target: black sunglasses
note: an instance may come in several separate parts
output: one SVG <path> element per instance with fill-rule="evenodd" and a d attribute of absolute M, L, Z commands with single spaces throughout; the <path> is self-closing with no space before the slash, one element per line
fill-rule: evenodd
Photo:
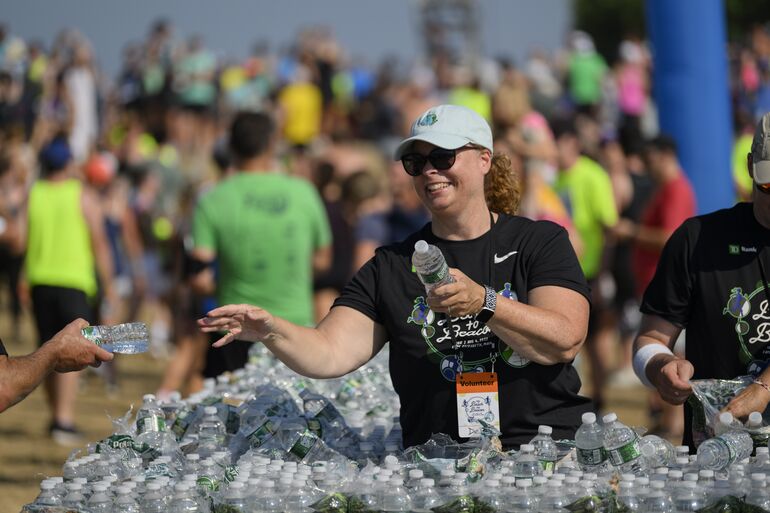
<path fill-rule="evenodd" d="M 454 165 L 456 159 L 457 149 L 451 149 L 435 148 L 427 155 L 416 153 L 407 154 L 402 156 L 401 161 L 406 173 L 415 177 L 421 174 L 428 160 L 434 168 L 438 170 L 446 170 L 450 168 Z"/>

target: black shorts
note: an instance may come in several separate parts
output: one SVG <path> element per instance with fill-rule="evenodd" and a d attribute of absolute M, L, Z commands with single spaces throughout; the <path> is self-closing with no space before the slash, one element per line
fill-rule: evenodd
<path fill-rule="evenodd" d="M 54 335 L 68 324 L 78 318 L 83 318 L 90 322 L 94 322 L 93 309 L 85 293 L 81 290 L 61 287 L 38 285 L 31 288 L 31 294 L 35 319 L 38 332 L 40 345 L 51 339 Z"/>
<path fill-rule="evenodd" d="M 205 366 L 203 372 L 204 378 L 213 378 L 225 372 L 237 370 L 244 367 L 248 360 L 248 353 L 252 343 L 236 340 L 223 347 L 219 348 L 215 348 L 210 345 L 207 351 Z M 215 342 L 223 335 L 220 333 L 211 333 L 209 337 L 211 345 Z"/>

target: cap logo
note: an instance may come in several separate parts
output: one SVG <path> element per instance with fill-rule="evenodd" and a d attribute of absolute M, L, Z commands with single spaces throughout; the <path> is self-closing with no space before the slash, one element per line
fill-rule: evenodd
<path fill-rule="evenodd" d="M 422 127 L 431 126 L 436 123 L 438 119 L 434 111 L 430 111 L 423 116 L 418 122 L 417 125 Z"/>

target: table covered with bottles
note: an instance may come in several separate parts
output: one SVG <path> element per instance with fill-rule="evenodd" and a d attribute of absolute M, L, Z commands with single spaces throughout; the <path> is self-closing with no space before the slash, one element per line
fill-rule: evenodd
<path fill-rule="evenodd" d="M 770 511 L 770 491 L 767 487 L 770 465 L 764 422 L 748 427 L 727 416 L 701 426 L 706 437 L 694 456 L 687 447 L 676 447 L 655 435 L 643 435 L 610 414 L 599 420 L 593 413 L 586 414 L 574 440 L 552 440 L 549 426 L 541 426 L 532 441 L 515 451 L 503 452 L 494 426 L 483 426 L 481 438 L 461 445 L 439 433 L 420 446 L 403 449 L 398 418 L 399 404 L 388 377 L 386 351 L 354 373 L 336 380 L 311 380 L 300 377 L 275 360 L 262 346 L 254 345 L 247 368 L 207 381 L 203 391 L 182 400 L 178 394 L 161 403 L 148 394 L 136 411 L 114 420 L 114 433 L 73 453 L 63 466 L 61 475 L 43 479 L 40 494 L 22 513 L 88 512 L 93 513 L 192 513 L 303 512 L 338 513 L 411 512 L 459 513 L 599 511 L 605 512 Z M 696 388 L 710 417 L 744 382 L 714 382 Z"/>

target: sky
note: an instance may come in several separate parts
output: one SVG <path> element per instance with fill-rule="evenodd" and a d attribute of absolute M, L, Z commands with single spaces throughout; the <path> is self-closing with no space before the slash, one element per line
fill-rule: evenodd
<path fill-rule="evenodd" d="M 110 75 L 116 75 L 120 65 L 121 50 L 126 43 L 143 39 L 153 19 L 164 17 L 172 22 L 176 37 L 185 37 L 195 33 L 202 34 L 208 47 L 224 56 L 245 57 L 255 41 L 266 40 L 274 50 L 285 47 L 302 27 L 318 24 L 330 26 L 345 49 L 354 57 L 362 57 L 370 62 L 378 62 L 385 56 L 392 55 L 408 58 L 422 53 L 422 39 L 419 34 L 419 0 L 280 0 L 269 2 L 261 0 L 65 0 L 4 0 L 0 18 L 14 34 L 25 39 L 39 39 L 48 47 L 57 33 L 64 28 L 77 28 L 89 38 L 94 45 L 100 66 Z M 534 48 L 554 49 L 562 45 L 571 20 L 571 2 L 567 0 L 476 0 L 481 22 L 483 52 L 492 56 L 506 55 L 521 60 Z"/>

